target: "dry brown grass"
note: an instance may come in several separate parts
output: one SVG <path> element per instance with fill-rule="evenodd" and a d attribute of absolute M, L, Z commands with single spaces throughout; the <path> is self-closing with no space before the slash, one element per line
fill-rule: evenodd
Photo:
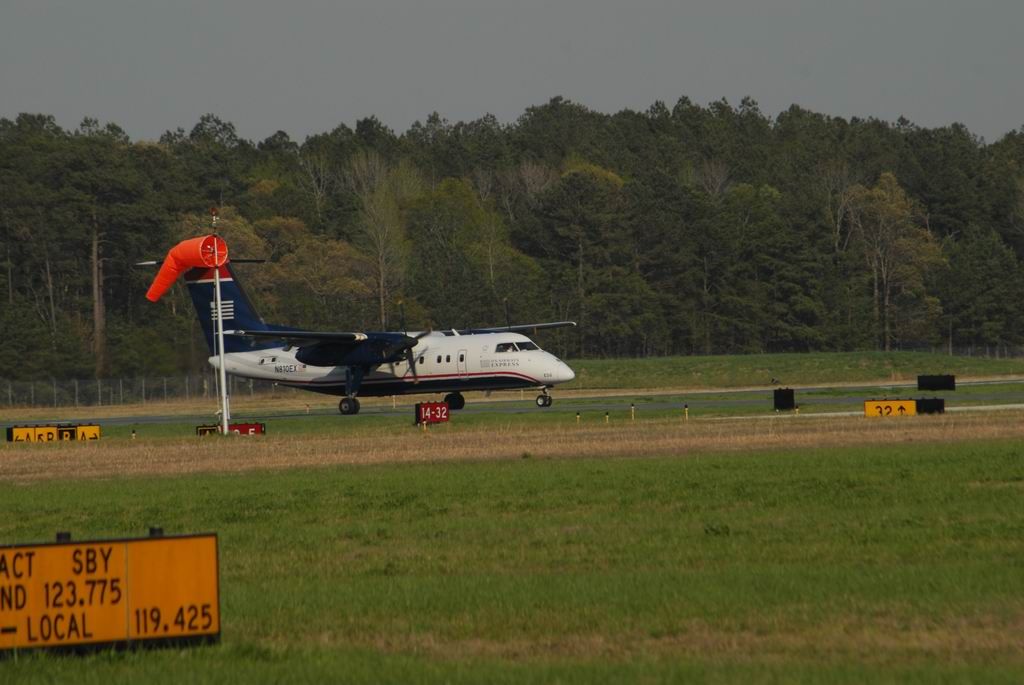
<path fill-rule="evenodd" d="M 763 419 L 690 420 L 661 420 L 557 426 L 460 429 L 444 426 L 424 432 L 411 428 L 406 432 L 354 436 L 190 438 L 171 440 L 100 441 L 95 443 L 5 444 L 0 451 L 0 482 L 21 483 L 50 479 L 169 475 L 337 465 L 445 461 L 468 461 L 537 458 L 684 456 L 704 453 L 926 442 L 958 442 L 1024 437 L 1024 413 L 1016 410 L 979 414 L 954 414 L 874 420 L 857 417 L 783 417 Z"/>
<path fill-rule="evenodd" d="M 553 635 L 547 638 L 486 640 L 478 638 L 446 639 L 430 634 L 398 633 L 366 643 L 367 648 L 398 653 L 419 652 L 443 659 L 460 660 L 468 656 L 509 659 L 532 658 L 598 658 L 624 661 L 643 655 L 742 658 L 746 655 L 786 658 L 814 655 L 820 658 L 853 658 L 866 662 L 902 659 L 912 656 L 941 660 L 990 659 L 1024 662 L 1024 615 L 1006 618 L 987 615 L 970 616 L 952 616 L 944 618 L 836 616 L 825 622 L 796 622 L 789 618 L 745 620 L 742 625 L 730 625 L 728 621 L 715 624 L 694 620 L 685 623 L 670 635 L 655 637 L 646 632 L 584 635 Z M 321 636 L 321 641 L 330 644 L 334 636 Z"/>

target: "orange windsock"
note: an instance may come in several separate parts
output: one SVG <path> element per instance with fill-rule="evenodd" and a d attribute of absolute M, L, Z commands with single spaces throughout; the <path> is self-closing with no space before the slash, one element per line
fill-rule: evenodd
<path fill-rule="evenodd" d="M 168 290 L 182 273 L 192 268 L 201 267 L 220 267 L 228 261 L 228 249 L 224 240 L 218 236 L 208 235 L 182 241 L 170 250 L 146 295 L 150 301 L 155 302 Z"/>

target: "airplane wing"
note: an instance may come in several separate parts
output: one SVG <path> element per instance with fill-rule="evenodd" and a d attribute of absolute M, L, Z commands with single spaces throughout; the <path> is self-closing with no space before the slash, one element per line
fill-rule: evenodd
<path fill-rule="evenodd" d="M 244 336 L 262 339 L 273 339 L 306 344 L 319 342 L 330 343 L 361 342 L 368 340 L 369 336 L 365 333 L 357 332 L 327 332 L 305 331 L 271 330 L 252 331 L 240 330 L 224 331 L 228 335 Z"/>
<path fill-rule="evenodd" d="M 549 322 L 530 324 L 519 324 L 515 325 L 484 328 L 473 328 L 456 331 L 461 335 L 479 333 L 518 332 L 534 331 L 542 329 L 548 329 L 566 327 L 575 327 L 577 324 L 573 321 L 560 321 L 556 322 Z"/>
<path fill-rule="evenodd" d="M 393 363 L 404 359 L 409 365 L 413 375 L 417 378 L 413 350 L 421 338 L 430 334 L 429 330 L 412 336 L 396 332 L 378 333 L 303 331 L 298 330 L 232 330 L 228 334 L 264 339 L 279 340 L 292 347 L 297 347 L 296 360 L 314 366 L 354 366 L 369 368 L 385 363 Z"/>

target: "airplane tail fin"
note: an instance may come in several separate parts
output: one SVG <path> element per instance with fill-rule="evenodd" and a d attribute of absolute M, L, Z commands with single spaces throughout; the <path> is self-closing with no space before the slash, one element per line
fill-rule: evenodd
<path fill-rule="evenodd" d="M 282 327 L 267 325 L 256 311 L 235 275 L 229 262 L 220 267 L 221 298 L 225 331 L 238 330 L 262 331 L 267 330 L 280 330 Z M 184 278 L 198 316 L 211 355 L 216 353 L 215 337 L 216 329 L 216 307 L 214 268 L 193 268 L 185 273 Z M 225 335 L 224 349 L 228 353 L 270 348 L 278 346 L 277 342 L 265 340 L 258 342 L 250 338 L 230 335 Z"/>

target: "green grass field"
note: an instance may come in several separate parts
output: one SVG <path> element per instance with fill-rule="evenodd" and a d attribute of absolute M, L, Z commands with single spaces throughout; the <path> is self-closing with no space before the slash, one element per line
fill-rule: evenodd
<path fill-rule="evenodd" d="M 156 524 L 169 533 L 215 531 L 220 534 L 223 638 L 218 646 L 181 650 L 153 650 L 74 657 L 27 653 L 0 662 L 0 682 L 168 682 L 666 682 L 1022 682 L 1024 676 L 1024 452 L 1019 441 L 761 452 L 666 458 L 569 459 L 338 467 L 167 478 L 125 478 L 4 485 L 0 505 L 0 541 L 49 541 L 56 530 L 71 530 L 76 539 L 140 535 Z"/>

